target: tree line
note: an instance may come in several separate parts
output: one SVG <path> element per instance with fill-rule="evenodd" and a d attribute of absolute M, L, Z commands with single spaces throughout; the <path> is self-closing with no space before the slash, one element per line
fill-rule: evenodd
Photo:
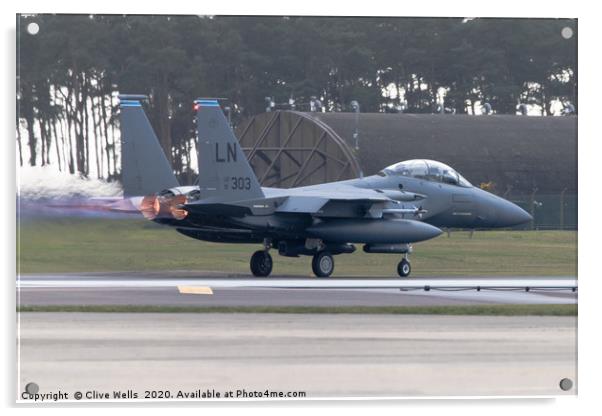
<path fill-rule="evenodd" d="M 113 180 L 120 175 L 117 93 L 143 93 L 151 96 L 146 111 L 177 176 L 190 177 L 195 153 L 192 101 L 199 96 L 225 98 L 235 123 L 244 117 L 266 111 L 266 96 L 276 103 L 295 102 L 298 109 L 305 109 L 313 96 L 321 100 L 326 111 L 349 111 L 351 100 L 359 101 L 362 112 L 401 110 L 411 113 L 429 113 L 445 108 L 458 114 L 475 113 L 476 104 L 488 103 L 497 114 L 516 114 L 518 103 L 538 106 L 542 115 L 552 115 L 554 103 L 560 101 L 577 107 L 576 21 L 564 19 L 369 18 L 312 17 L 62 15 L 22 15 L 18 17 L 17 40 L 17 151 L 20 165 L 55 165 L 59 170 Z M 40 31 L 30 30 L 33 22 Z"/>

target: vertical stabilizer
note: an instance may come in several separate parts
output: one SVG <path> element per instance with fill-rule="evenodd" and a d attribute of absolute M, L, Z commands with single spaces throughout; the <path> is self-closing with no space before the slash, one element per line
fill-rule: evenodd
<path fill-rule="evenodd" d="M 264 197 L 260 185 L 227 121 L 225 116 L 216 99 L 200 99 L 195 101 L 195 108 L 197 112 L 199 184 L 202 199 L 208 198 L 217 202 L 255 199 Z"/>
<path fill-rule="evenodd" d="M 151 195 L 164 189 L 180 186 L 178 182 L 143 109 L 140 102 L 148 97 L 141 95 L 120 95 L 121 154 L 122 164 L 122 181 L 124 192 L 124 197 Z"/>

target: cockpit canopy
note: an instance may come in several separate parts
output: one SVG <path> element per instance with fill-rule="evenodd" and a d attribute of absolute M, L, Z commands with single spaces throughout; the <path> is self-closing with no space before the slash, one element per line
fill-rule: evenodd
<path fill-rule="evenodd" d="M 387 176 L 399 175 L 454 185 L 466 187 L 473 187 L 469 182 L 452 168 L 440 162 L 431 160 L 416 159 L 397 163 L 384 169 L 381 173 Z"/>

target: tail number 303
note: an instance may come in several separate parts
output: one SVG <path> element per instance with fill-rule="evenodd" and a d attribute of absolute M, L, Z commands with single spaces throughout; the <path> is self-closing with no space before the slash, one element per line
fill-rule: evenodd
<path fill-rule="evenodd" d="M 231 177 L 231 189 L 234 190 L 249 190 L 251 187 L 251 181 L 250 177 Z"/>

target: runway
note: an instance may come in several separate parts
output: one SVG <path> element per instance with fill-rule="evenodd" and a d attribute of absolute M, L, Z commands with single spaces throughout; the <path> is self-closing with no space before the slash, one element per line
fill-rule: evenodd
<path fill-rule="evenodd" d="M 456 395 L 555 395 L 576 394 L 576 317 L 500 316 L 363 315 L 293 314 L 169 314 L 21 313 L 20 318 L 20 392 L 28 382 L 38 383 L 41 393 L 60 390 L 67 393 L 95 391 L 99 392 L 134 391 L 142 398 L 145 390 L 169 391 L 174 396 L 178 391 L 215 390 L 223 393 L 227 390 L 305 392 L 306 398 L 333 397 Z M 564 377 L 572 379 L 575 385 L 570 391 L 560 391 L 559 382 Z"/>
<path fill-rule="evenodd" d="M 217 306 L 365 306 L 495 304 L 573 304 L 577 302 L 577 293 L 570 290 L 577 287 L 577 280 L 571 276 L 561 277 L 527 276 L 521 277 L 478 276 L 474 277 L 457 276 L 451 277 L 424 277 L 408 279 L 356 278 L 303 278 L 287 276 L 274 276 L 267 278 L 252 278 L 216 272 L 200 272 L 179 271 L 175 272 L 144 272 L 24 275 L 17 282 L 19 301 L 21 305 L 112 305 Z M 178 291 L 178 287 L 210 287 L 213 295 L 197 295 L 183 294 Z"/>

